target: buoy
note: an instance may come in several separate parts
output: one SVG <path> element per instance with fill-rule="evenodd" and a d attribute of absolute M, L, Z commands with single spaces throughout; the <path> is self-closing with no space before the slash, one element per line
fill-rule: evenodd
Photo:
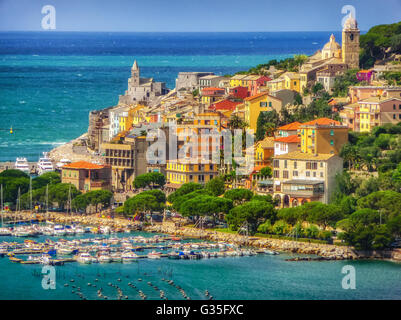
<path fill-rule="evenodd" d="M 11 126 L 10 130 L 10 134 L 13 134 L 13 130 Z"/>

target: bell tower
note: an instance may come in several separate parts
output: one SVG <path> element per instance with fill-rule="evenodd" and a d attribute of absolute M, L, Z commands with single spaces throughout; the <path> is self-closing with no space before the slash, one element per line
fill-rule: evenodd
<path fill-rule="evenodd" d="M 356 20 L 351 14 L 346 21 L 343 28 L 342 35 L 342 59 L 343 63 L 347 64 L 349 69 L 359 69 L 359 54 L 360 48 L 359 43 L 360 31 L 358 27 Z"/>
<path fill-rule="evenodd" d="M 131 70 L 131 84 L 136 87 L 137 86 L 139 86 L 140 82 L 140 70 L 138 66 L 137 62 L 135 59 L 133 66 Z"/>

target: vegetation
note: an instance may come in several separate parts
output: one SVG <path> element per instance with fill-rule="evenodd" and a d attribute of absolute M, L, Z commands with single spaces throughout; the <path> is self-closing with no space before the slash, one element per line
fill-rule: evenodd
<path fill-rule="evenodd" d="M 166 197 L 163 191 L 157 190 L 147 190 L 136 195 L 130 198 L 125 201 L 122 210 L 124 214 L 128 215 L 132 215 L 138 212 L 146 212 L 159 211 L 165 208 Z"/>
<path fill-rule="evenodd" d="M 390 54 L 397 53 L 397 54 L 401 53 L 401 22 L 396 23 L 384 25 L 378 25 L 373 27 L 365 34 L 360 36 L 360 45 L 361 49 L 360 56 L 360 66 L 363 68 L 368 68 L 372 67 L 377 60 L 382 60 L 388 58 Z"/>
<path fill-rule="evenodd" d="M 166 181 L 165 177 L 162 173 L 156 172 L 150 172 L 143 174 L 139 175 L 135 178 L 134 183 L 133 182 L 135 188 L 143 188 L 150 187 L 154 188 L 155 186 L 159 187 L 163 187 L 165 185 Z"/>

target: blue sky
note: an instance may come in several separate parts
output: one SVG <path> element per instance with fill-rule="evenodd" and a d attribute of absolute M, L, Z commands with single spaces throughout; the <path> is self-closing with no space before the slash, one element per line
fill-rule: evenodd
<path fill-rule="evenodd" d="M 391 23 L 401 21 L 401 0 L 288 0 L 154 0 L 29 0 L 0 0 L 0 31 L 17 30 L 32 31 L 41 30 L 42 7 L 46 5 L 53 5 L 56 10 L 56 31 L 129 31 L 133 32 L 148 31 L 335 31 L 341 29 L 341 21 L 344 16 L 341 12 L 343 5 L 353 5 L 356 10 L 356 16 L 361 30 L 368 30 L 372 25 Z"/>

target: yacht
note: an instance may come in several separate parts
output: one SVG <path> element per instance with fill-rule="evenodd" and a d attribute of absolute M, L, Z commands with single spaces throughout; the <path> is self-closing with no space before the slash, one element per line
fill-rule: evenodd
<path fill-rule="evenodd" d="M 44 152 L 43 155 L 44 156 L 40 158 L 37 164 L 37 170 L 39 175 L 41 175 L 47 172 L 55 171 L 52 163 L 48 156 L 48 153 Z"/>
<path fill-rule="evenodd" d="M 61 170 L 62 167 L 71 163 L 72 161 L 68 159 L 61 159 L 56 165 L 57 169 Z"/>
<path fill-rule="evenodd" d="M 28 162 L 26 158 L 22 157 L 17 157 L 14 167 L 16 169 L 24 172 L 28 174 L 28 175 L 30 174 L 30 170 Z"/>
<path fill-rule="evenodd" d="M 112 259 L 110 255 L 103 253 L 99 255 L 98 258 L 99 263 L 108 263 L 112 262 Z"/>
<path fill-rule="evenodd" d="M 77 262 L 85 264 L 91 264 L 93 260 L 93 257 L 88 253 L 81 253 L 76 257 L 77 261 Z"/>
<path fill-rule="evenodd" d="M 137 255 L 134 253 L 130 251 L 125 251 L 121 256 L 123 262 L 131 262 L 137 259 L 138 259 L 138 255 Z"/>

